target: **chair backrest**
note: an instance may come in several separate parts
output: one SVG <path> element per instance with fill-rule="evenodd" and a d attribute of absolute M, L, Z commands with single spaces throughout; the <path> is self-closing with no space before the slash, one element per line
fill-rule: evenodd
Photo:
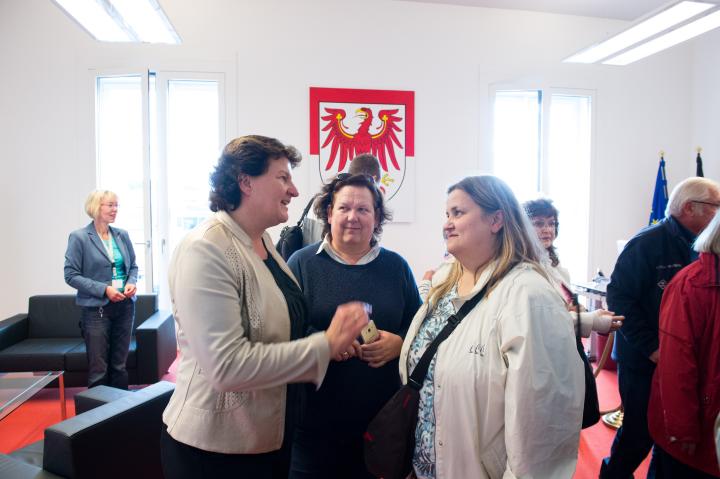
<path fill-rule="evenodd" d="M 81 336 L 79 325 L 81 316 L 81 307 L 75 304 L 75 294 L 59 294 L 55 295 L 38 295 L 30 297 L 28 310 L 29 338 L 73 338 Z M 136 327 L 157 311 L 157 294 L 152 294 L 138 295 L 135 305 L 136 310 L 133 334 Z"/>
<path fill-rule="evenodd" d="M 158 299 L 156 294 L 139 294 L 135 303 L 135 319 L 133 327 L 133 335 L 137 327 L 156 312 L 158 311 Z"/>
<path fill-rule="evenodd" d="M 43 460 L 44 469 L 60 476 L 73 479 L 98 478 L 163 478 L 160 460 L 160 436 L 162 425 L 162 414 L 174 389 L 174 384 L 162 381 L 117 400 L 90 410 L 45 429 Z"/>
<path fill-rule="evenodd" d="M 57 295 L 37 295 L 29 298 L 28 316 L 29 328 L 28 334 L 30 338 L 72 338 L 80 336 L 79 324 L 81 312 L 81 308 L 75 304 L 75 294 L 59 294 Z"/>

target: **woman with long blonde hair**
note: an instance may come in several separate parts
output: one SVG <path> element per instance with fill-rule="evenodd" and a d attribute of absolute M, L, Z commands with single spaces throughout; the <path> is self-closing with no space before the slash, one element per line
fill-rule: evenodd
<path fill-rule="evenodd" d="M 492 176 L 467 177 L 449 188 L 444 229 L 448 252 L 456 259 L 436 271 L 428 298 L 415 317 L 406 336 L 400 358 L 401 376 L 405 382 L 427 347 L 464 303 L 484 291 L 484 296 L 440 346 L 422 383 L 412 471 L 417 478 L 456 477 L 490 478 L 531 476 L 536 477 L 570 478 L 574 472 L 583 410 L 584 386 L 583 366 L 576 349 L 574 332 L 561 298 L 554 290 L 540 264 L 540 247 L 528 220 L 509 187 L 501 180 Z"/>

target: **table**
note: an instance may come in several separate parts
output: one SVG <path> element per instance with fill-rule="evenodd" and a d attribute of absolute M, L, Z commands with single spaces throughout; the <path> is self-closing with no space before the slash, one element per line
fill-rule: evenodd
<path fill-rule="evenodd" d="M 6 372 L 0 373 L 0 420 L 6 417 L 14 410 L 54 380 L 58 378 L 59 384 L 59 395 L 61 412 L 61 416 L 63 420 L 67 418 L 66 409 L 64 379 L 63 375 L 65 371 L 44 371 L 40 372 Z"/>

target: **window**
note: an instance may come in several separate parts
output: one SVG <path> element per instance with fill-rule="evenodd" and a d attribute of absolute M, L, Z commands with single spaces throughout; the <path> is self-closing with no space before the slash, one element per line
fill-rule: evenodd
<path fill-rule="evenodd" d="M 144 72 L 139 74 L 117 75 L 96 75 L 96 113 L 95 120 L 98 187 L 117 191 L 121 205 L 117 226 L 127 229 L 134 244 L 139 268 L 138 291 L 160 293 L 161 306 L 167 306 L 167 266 L 173 250 L 184 234 L 210 215 L 208 204 L 209 176 L 225 140 L 224 75 L 218 73 Z"/>
<path fill-rule="evenodd" d="M 167 99 L 167 120 L 166 124 L 168 205 L 169 224 L 168 239 L 169 249 L 172 251 L 186 233 L 212 214 L 208 207 L 209 175 L 219 156 L 220 140 L 218 82 L 201 80 L 168 80 Z"/>
<path fill-rule="evenodd" d="M 143 126 L 143 75 L 98 77 L 96 84 L 96 129 L 97 185 L 98 189 L 108 189 L 117 193 L 120 207 L 118 213 L 118 225 L 127 230 L 134 245 L 138 267 L 138 290 L 144 292 L 148 290 L 148 285 L 152 285 L 152 272 L 147 270 L 151 260 L 151 253 L 147 247 L 150 237 L 146 233 L 144 209 L 146 193 L 143 174 L 146 157 L 144 153 L 145 136 Z"/>
<path fill-rule="evenodd" d="M 589 207 L 593 93 L 586 91 L 565 91 L 557 89 L 529 90 L 499 90 L 494 93 L 493 169 L 495 174 L 507 182 L 521 202 L 541 196 L 552 199 L 559 212 L 560 231 L 555 244 L 564 267 L 568 268 L 574 281 L 584 281 L 588 279 Z"/>

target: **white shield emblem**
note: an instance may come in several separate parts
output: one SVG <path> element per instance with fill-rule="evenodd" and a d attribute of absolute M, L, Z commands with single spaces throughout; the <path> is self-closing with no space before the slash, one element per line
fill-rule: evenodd
<path fill-rule="evenodd" d="M 384 191 L 386 199 L 390 200 L 398 193 L 404 182 L 406 170 L 405 131 L 405 104 L 351 103 L 327 102 L 320 101 L 319 106 L 319 142 L 320 146 L 319 157 L 319 172 L 323 182 L 327 182 L 339 173 L 348 171 L 353 157 L 363 153 L 371 153 L 379 159 L 381 170 L 381 187 Z"/>

